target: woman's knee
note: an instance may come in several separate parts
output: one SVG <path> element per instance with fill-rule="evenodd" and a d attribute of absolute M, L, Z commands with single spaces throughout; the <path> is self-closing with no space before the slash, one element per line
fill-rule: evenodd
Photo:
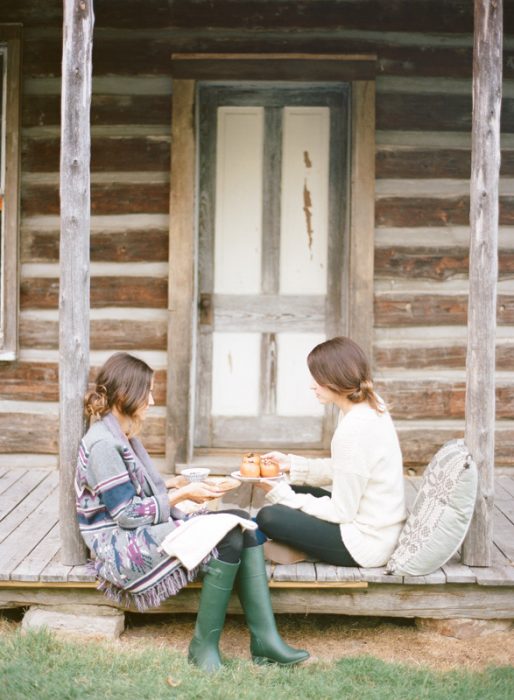
<path fill-rule="evenodd" d="M 243 547 L 243 535 L 241 527 L 237 526 L 229 531 L 220 541 L 217 546 L 218 554 L 219 559 L 229 563 L 236 563 L 240 560 Z"/>
<path fill-rule="evenodd" d="M 267 535 L 278 524 L 278 517 L 282 508 L 278 505 L 264 506 L 257 514 L 256 519 L 259 528 Z"/>

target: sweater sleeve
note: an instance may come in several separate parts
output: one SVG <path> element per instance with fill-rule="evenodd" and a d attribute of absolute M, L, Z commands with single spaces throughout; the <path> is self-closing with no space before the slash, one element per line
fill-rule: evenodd
<path fill-rule="evenodd" d="M 317 458 L 311 459 L 296 455 L 289 455 L 291 462 L 290 477 L 291 483 L 299 485 L 322 486 L 331 485 L 333 478 L 333 463 L 331 458 Z"/>
<path fill-rule="evenodd" d="M 91 489 L 98 494 L 113 520 L 123 529 L 134 529 L 142 525 L 155 524 L 168 521 L 170 513 L 169 507 L 156 497 L 137 494 L 121 455 L 115 446 L 105 441 L 100 440 L 92 446 L 89 456 L 89 472 L 92 478 Z"/>
<path fill-rule="evenodd" d="M 333 480 L 332 494 L 318 498 L 310 494 L 296 494 L 286 482 L 280 482 L 265 496 L 270 503 L 279 503 L 297 509 L 326 521 L 341 524 L 352 522 L 357 514 L 360 502 L 368 481 L 365 451 L 356 434 L 350 430 L 337 436 L 333 443 L 333 455 L 331 461 Z"/>

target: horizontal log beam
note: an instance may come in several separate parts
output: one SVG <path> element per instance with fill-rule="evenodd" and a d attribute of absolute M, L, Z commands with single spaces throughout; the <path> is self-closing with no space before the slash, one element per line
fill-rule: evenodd
<path fill-rule="evenodd" d="M 387 178 L 451 178 L 464 179 L 469 178 L 471 163 L 470 150 L 462 149 L 434 148 L 427 149 L 386 146 L 377 149 L 376 160 L 376 174 L 378 179 Z M 91 172 L 98 172 L 155 172 L 169 172 L 170 148 L 169 139 L 165 137 L 123 136 L 112 136 L 92 137 Z M 59 167 L 59 153 L 60 145 L 58 137 L 39 137 L 31 138 L 29 134 L 22 139 L 22 167 L 24 172 L 57 172 Z M 504 149 L 502 153 L 501 176 L 514 176 L 514 152 Z"/>
<path fill-rule="evenodd" d="M 338 587 L 288 582 L 272 582 L 269 589 L 275 613 L 332 614 L 389 617 L 446 619 L 450 618 L 485 619 L 511 619 L 514 614 L 512 586 L 481 586 L 466 584 L 435 585 L 431 584 L 420 585 L 372 583 L 366 584 L 358 582 L 340 582 Z M 0 607 L 5 608 L 31 605 L 50 606 L 91 606 L 92 612 L 97 605 L 117 607 L 114 603 L 107 601 L 101 592 L 94 590 L 95 584 L 86 582 L 35 584 L 24 582 L 6 582 L 0 589 Z M 201 588 L 196 584 L 191 584 L 182 590 L 180 595 L 170 597 L 160 607 L 155 609 L 155 613 L 197 613 Z M 236 595 L 232 595 L 228 605 L 228 613 L 241 615 L 241 607 Z"/>
<path fill-rule="evenodd" d="M 0 413 L 0 453 L 23 453 L 58 454 L 59 421 L 56 408 L 55 415 L 36 413 Z"/>
<path fill-rule="evenodd" d="M 426 378 L 404 380 L 384 379 L 376 381 L 378 391 L 387 403 L 394 417 L 401 420 L 424 419 L 459 419 L 464 417 L 465 382 L 449 378 L 445 380 L 436 380 L 428 373 Z M 58 364 L 49 362 L 28 362 L 18 361 L 5 366 L 2 371 L 2 381 L 0 385 L 0 399 L 31 401 L 58 401 Z M 514 382 L 503 378 L 496 378 L 497 419 L 514 419 Z M 290 437 L 291 426 L 295 426 L 298 420 L 290 417 L 262 417 L 262 432 L 264 436 L 273 433 L 276 438 L 286 445 Z M 253 419 L 216 417 L 215 422 L 218 427 L 213 429 L 223 435 L 229 434 L 232 440 L 240 444 L 243 439 L 237 436 L 239 431 L 244 434 L 246 422 L 252 423 Z M 166 385 L 166 371 L 158 369 L 155 373 L 154 397 L 157 405 L 165 405 Z M 319 438 L 320 428 L 316 421 L 311 421 L 311 428 L 306 427 L 300 431 L 307 443 L 315 443 Z M 99 368 L 95 367 L 90 369 L 89 382 L 93 382 Z"/>
<path fill-rule="evenodd" d="M 467 325 L 467 295 L 421 294 L 406 294 L 401 292 L 396 294 L 376 294 L 374 302 L 374 327 L 403 326 Z M 502 325 L 514 324 L 514 296 L 505 294 L 499 294 L 497 308 L 497 324 Z"/>
<path fill-rule="evenodd" d="M 162 137 L 158 139 L 153 136 L 142 137 L 116 135 L 112 137 L 93 137 L 91 144 L 91 172 L 97 172 L 152 171 L 169 172 L 170 154 L 170 138 Z M 22 166 L 23 172 L 57 172 L 59 168 L 60 142 L 58 137 L 32 138 L 25 136 L 22 142 Z"/>
<path fill-rule="evenodd" d="M 279 29 L 267 33 L 241 29 L 237 30 L 226 29 L 214 33 L 200 29 L 182 30 L 169 26 L 167 39 L 162 39 L 156 34 L 151 38 L 144 36 L 136 38 L 119 36 L 108 31 L 98 32 L 95 38 L 95 76 L 122 74 L 170 75 L 170 52 L 205 52 L 210 53 L 273 52 L 290 51 L 306 53 L 340 53 L 342 45 L 346 53 L 372 53 L 378 55 L 377 67 L 379 75 L 460 77 L 470 78 L 472 70 L 472 49 L 466 46 L 444 47 L 438 45 L 428 46 L 430 39 L 427 35 L 423 46 L 392 45 L 394 38 L 388 43 L 380 33 L 373 39 L 366 34 L 355 39 L 347 29 L 324 28 L 298 33 Z M 24 72 L 31 77 L 57 74 L 60 67 L 60 44 L 54 37 L 39 37 L 27 40 L 24 54 Z M 504 59 L 507 77 L 512 74 L 512 52 L 505 51 Z"/>
<path fill-rule="evenodd" d="M 0 398 L 6 400 L 41 401 L 59 401 L 59 388 L 58 384 L 59 368 L 57 363 L 33 362 L 26 362 L 19 361 L 6 364 L 2 369 L 2 381 L 0 385 Z M 156 370 L 154 377 L 154 389 L 153 394 L 156 405 L 165 405 L 166 389 L 166 378 L 164 370 Z M 99 367 L 91 367 L 88 382 L 93 383 Z"/>
<path fill-rule="evenodd" d="M 448 339 L 445 343 L 432 346 L 415 343 L 408 345 L 375 344 L 373 352 L 374 366 L 381 371 L 394 368 L 415 369 L 465 369 L 466 341 L 455 341 Z M 133 319 L 107 319 L 103 320 L 91 320 L 91 350 L 166 350 L 166 322 L 162 320 L 141 321 Z M 58 322 L 52 320 L 28 318 L 22 316 L 20 320 L 20 345 L 26 349 L 58 349 Z M 496 353 L 496 366 L 498 370 L 511 370 L 514 349 L 511 344 L 497 344 Z"/>
<path fill-rule="evenodd" d="M 416 468 L 417 473 L 421 474 L 439 448 L 448 440 L 464 437 L 464 424 L 460 427 L 456 426 L 426 427 L 420 428 L 396 424 L 403 456 L 404 468 Z M 496 428 L 495 433 L 495 466 L 500 467 L 513 467 L 512 456 L 514 452 L 514 432 L 511 427 L 506 428 Z"/>
<path fill-rule="evenodd" d="M 38 413 L 10 413 L 0 413 L 0 453 L 10 454 L 23 453 L 57 454 L 58 450 L 57 444 L 58 420 L 57 416 Z M 397 422 L 397 427 L 406 468 L 412 468 L 421 473 L 435 453 L 447 440 L 464 436 L 464 426 L 441 425 L 441 427 L 414 427 Z M 512 455 L 514 451 L 514 432 L 511 427 L 503 428 L 500 423 L 495 432 L 495 464 L 499 467 L 512 467 Z M 165 419 L 151 416 L 145 421 L 142 437 L 152 455 L 159 456 L 164 455 L 164 441 Z"/>
<path fill-rule="evenodd" d="M 169 38 L 160 39 L 156 36 L 149 38 L 145 36 L 126 37 L 114 36 L 101 31 L 95 32 L 94 49 L 94 56 L 95 76 L 122 74 L 169 75 L 169 66 L 170 46 L 176 49 L 176 45 L 173 35 L 178 33 L 171 30 Z M 24 56 L 24 72 L 32 77 L 36 76 L 55 75 L 59 73 L 61 58 L 61 47 L 57 37 L 38 37 L 27 40 Z M 133 23 L 139 27 L 139 17 L 133 17 Z"/>
<path fill-rule="evenodd" d="M 376 202 L 375 209 L 375 220 L 377 226 L 390 227 L 420 226 L 469 225 L 469 196 L 431 197 L 411 197 L 379 197 Z M 514 225 L 514 197 L 500 196 L 499 219 L 499 225 Z"/>
<path fill-rule="evenodd" d="M 376 160 L 376 170 L 377 178 L 407 178 L 411 179 L 432 178 L 450 178 L 465 179 L 469 178 L 471 170 L 471 150 L 460 149 L 436 148 L 425 149 L 421 148 L 405 148 L 390 146 L 377 149 Z M 514 151 L 504 149 L 502 152 L 501 175 L 505 177 L 514 175 Z"/>
<path fill-rule="evenodd" d="M 460 131 L 469 132 L 471 127 L 471 98 L 465 95 L 441 93 L 396 93 L 378 92 L 376 96 L 376 107 L 377 129 L 382 130 L 451 131 Z M 93 126 L 104 125 L 165 125 L 171 123 L 170 95 L 106 94 L 102 95 L 94 94 L 92 99 L 91 122 Z M 22 105 L 22 125 L 26 127 L 59 125 L 60 121 L 59 95 L 34 94 Z M 507 133 L 514 133 L 514 98 L 504 97 L 502 105 L 502 132 Z"/>
<path fill-rule="evenodd" d="M 91 277 L 91 307 L 98 308 L 111 306 L 130 308 L 166 308 L 167 302 L 167 282 L 166 278 L 146 277 L 125 277 L 121 276 L 103 277 Z M 20 292 L 20 309 L 55 309 L 58 305 L 59 280 L 54 278 L 29 278 L 22 280 Z"/>
<path fill-rule="evenodd" d="M 256 3 L 251 0 L 219 0 L 214 4 L 206 0 L 199 0 L 193 3 L 171 3 L 170 8 L 170 22 L 173 26 L 186 28 L 202 26 L 220 28 L 228 27 L 241 28 L 261 27 L 268 29 L 280 27 L 304 29 L 321 26 L 353 28 L 365 27 L 369 30 L 383 31 L 414 31 L 421 26 L 428 32 L 454 32 L 457 25 L 461 32 L 473 32 L 472 12 L 460 3 L 456 6 L 425 0 L 419 0 L 414 5 L 406 0 L 385 5 L 379 0 L 361 0 L 358 5 L 352 2 L 338 2 L 319 0 L 314 4 L 308 0 L 304 0 L 282 5 L 279 12 L 276 1 L 271 0 Z"/>
<path fill-rule="evenodd" d="M 391 345 L 383 346 L 375 344 L 373 352 L 373 362 L 376 369 L 383 371 L 393 368 L 416 369 L 465 369 L 467 344 L 464 338 L 461 342 L 457 342 L 449 340 L 443 344 L 433 346 L 417 344 L 397 346 Z M 497 344 L 496 351 L 496 370 L 511 370 L 514 347 L 509 344 Z"/>
<path fill-rule="evenodd" d="M 123 231 L 92 233 L 90 239 L 90 254 L 92 262 L 166 262 L 168 258 L 168 232 L 166 228 L 145 228 L 139 229 L 129 229 Z M 21 239 L 21 262 L 57 262 L 59 258 L 59 231 L 23 231 Z"/>
<path fill-rule="evenodd" d="M 381 196 L 377 198 L 375 209 L 375 220 L 377 226 L 387 227 L 465 225 L 469 217 L 469 196 L 433 197 L 417 197 Z M 143 182 L 127 183 L 115 181 L 109 184 L 93 182 L 91 188 L 92 213 L 96 215 L 118 215 L 134 213 L 167 214 L 169 210 L 169 183 L 147 183 Z M 57 215 L 59 211 L 59 202 L 58 189 L 55 185 L 30 182 L 22 186 L 22 211 L 25 216 Z M 500 198 L 500 225 L 514 225 L 514 197 L 504 196 Z"/>
<path fill-rule="evenodd" d="M 95 76 L 102 76 L 136 74 L 169 76 L 170 52 L 204 52 L 208 53 L 245 52 L 273 52 L 340 53 L 342 45 L 347 54 L 372 53 L 377 55 L 377 69 L 379 75 L 467 78 L 472 78 L 472 50 L 470 46 L 442 46 L 437 42 L 431 43 L 430 35 L 421 35 L 423 45 L 404 45 L 394 36 L 384 37 L 382 31 L 371 37 L 363 26 L 364 31 L 357 38 L 351 30 L 334 28 L 327 26 L 303 32 L 292 32 L 286 28 L 267 32 L 244 29 L 221 29 L 215 33 L 201 28 L 181 29 L 168 26 L 166 39 L 159 36 L 160 26 L 153 36 L 126 37 L 105 29 L 95 34 Z M 24 72 L 28 77 L 57 75 L 60 69 L 61 49 L 58 32 L 54 37 L 28 37 L 24 47 Z M 512 52 L 507 47 L 504 51 L 504 77 L 508 78 L 514 75 Z"/>
<path fill-rule="evenodd" d="M 122 95 L 117 94 L 99 95 L 92 94 L 91 121 L 92 126 L 107 125 L 169 125 L 171 118 L 171 95 L 136 95 L 132 94 Z M 22 126 L 27 127 L 60 125 L 60 95 L 33 94 L 22 106 Z"/>
<path fill-rule="evenodd" d="M 62 27 L 63 19 L 63 7 L 62 2 L 55 1 L 46 3 L 45 12 L 42 7 L 37 4 L 35 5 L 29 0 L 3 0 L 2 5 L 2 22 L 18 22 L 23 21 L 24 26 L 39 27 L 47 22 L 47 26 L 55 26 Z"/>
<path fill-rule="evenodd" d="M 173 3 L 152 0 L 147 2 L 145 12 L 141 13 L 139 0 L 125 0 L 123 13 L 112 3 L 100 3 L 96 13 L 96 27 L 155 29 L 165 27 L 181 29 L 205 27 L 215 27 L 219 30 L 225 27 L 273 29 L 282 27 L 304 29 L 321 26 L 334 27 L 342 26 L 348 29 L 367 29 L 379 32 L 392 31 L 416 32 L 422 26 L 425 31 L 434 33 L 443 32 L 451 34 L 457 31 L 470 34 L 474 31 L 472 5 L 466 2 L 449 3 L 444 0 L 422 0 L 413 4 L 411 0 L 400 0 L 390 5 L 378 0 L 361 0 L 357 6 L 352 0 L 327 0 L 314 3 L 310 0 L 303 0 L 277 5 L 276 0 L 255 2 L 250 0 L 217 0 L 216 4 L 209 0 Z M 29 27 L 53 26 L 58 27 L 62 24 L 62 5 L 56 2 L 48 3 L 47 11 L 27 0 L 3 0 L 2 11 L 3 22 L 23 22 Z M 512 11 L 506 3 L 504 20 L 506 31 L 513 26 Z"/>
<path fill-rule="evenodd" d="M 34 453 L 54 455 L 58 453 L 58 443 L 59 421 L 56 408 L 55 415 L 36 413 L 0 413 L 0 453 Z M 153 455 L 160 456 L 164 454 L 164 418 L 149 416 L 145 421 L 141 436 L 148 451 Z"/>
<path fill-rule="evenodd" d="M 167 214 L 169 210 L 169 183 L 121 183 L 115 181 L 109 184 L 101 183 L 91 183 L 91 213 L 97 215 L 109 215 L 137 213 L 158 214 Z M 50 215 L 58 215 L 60 210 L 58 186 L 47 184 L 24 183 L 21 192 L 21 203 L 23 214 L 27 216 Z"/>
<path fill-rule="evenodd" d="M 437 381 L 432 378 L 425 380 L 412 380 L 407 381 L 385 380 L 380 380 L 376 382 L 379 394 L 384 398 L 394 418 L 403 420 L 422 419 L 463 419 L 465 414 L 465 402 L 466 386 L 464 381 L 460 382 L 450 381 Z M 507 419 L 514 418 L 514 383 L 496 379 L 496 415 L 498 419 L 503 418 Z"/>
<path fill-rule="evenodd" d="M 388 93 L 378 92 L 377 97 L 377 129 L 382 130 L 450 131 L 464 131 L 469 132 L 471 128 L 471 96 L 455 94 L 421 93 Z M 514 99 L 505 96 L 502 103 L 502 112 L 501 116 L 502 132 L 511 134 L 514 130 Z"/>
<path fill-rule="evenodd" d="M 374 269 L 375 278 L 418 278 L 437 280 L 446 280 L 455 277 L 467 277 L 469 268 L 469 255 L 467 249 L 457 248 L 434 249 L 427 246 L 422 248 L 400 247 L 395 246 L 391 248 L 375 248 Z M 514 273 L 514 250 L 512 251 L 502 251 L 499 257 L 499 277 L 512 277 Z"/>
<path fill-rule="evenodd" d="M 120 350 L 127 351 L 156 350 L 165 351 L 167 344 L 167 330 L 166 321 L 154 320 L 149 321 L 108 319 L 90 321 L 90 350 Z M 21 347 L 25 349 L 58 349 L 58 321 L 21 317 L 19 325 L 19 339 Z"/>

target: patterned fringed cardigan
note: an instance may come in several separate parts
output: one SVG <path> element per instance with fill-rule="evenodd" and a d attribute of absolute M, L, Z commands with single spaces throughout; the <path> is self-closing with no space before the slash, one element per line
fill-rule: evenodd
<path fill-rule="evenodd" d="M 165 553 L 160 546 L 165 537 L 180 524 L 180 520 L 173 520 L 171 513 L 180 516 L 180 512 L 170 508 L 166 486 L 138 438 L 126 439 L 114 415 L 108 414 L 88 430 L 80 445 L 75 484 L 77 512 L 80 531 L 92 554 L 99 587 L 110 598 L 121 604 L 127 605 L 134 604 L 140 611 L 156 606 L 196 578 L 200 567 L 188 572 L 178 560 Z"/>

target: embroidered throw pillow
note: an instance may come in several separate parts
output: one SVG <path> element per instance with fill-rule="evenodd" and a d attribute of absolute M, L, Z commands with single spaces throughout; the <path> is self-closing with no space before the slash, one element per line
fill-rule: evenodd
<path fill-rule="evenodd" d="M 396 548 L 386 566 L 386 573 L 393 574 L 426 575 L 434 571 L 448 561 L 455 553 L 463 542 L 473 514 L 477 489 L 477 469 L 462 438 L 448 442 L 437 452 L 426 469 L 411 512 L 402 531 Z"/>

